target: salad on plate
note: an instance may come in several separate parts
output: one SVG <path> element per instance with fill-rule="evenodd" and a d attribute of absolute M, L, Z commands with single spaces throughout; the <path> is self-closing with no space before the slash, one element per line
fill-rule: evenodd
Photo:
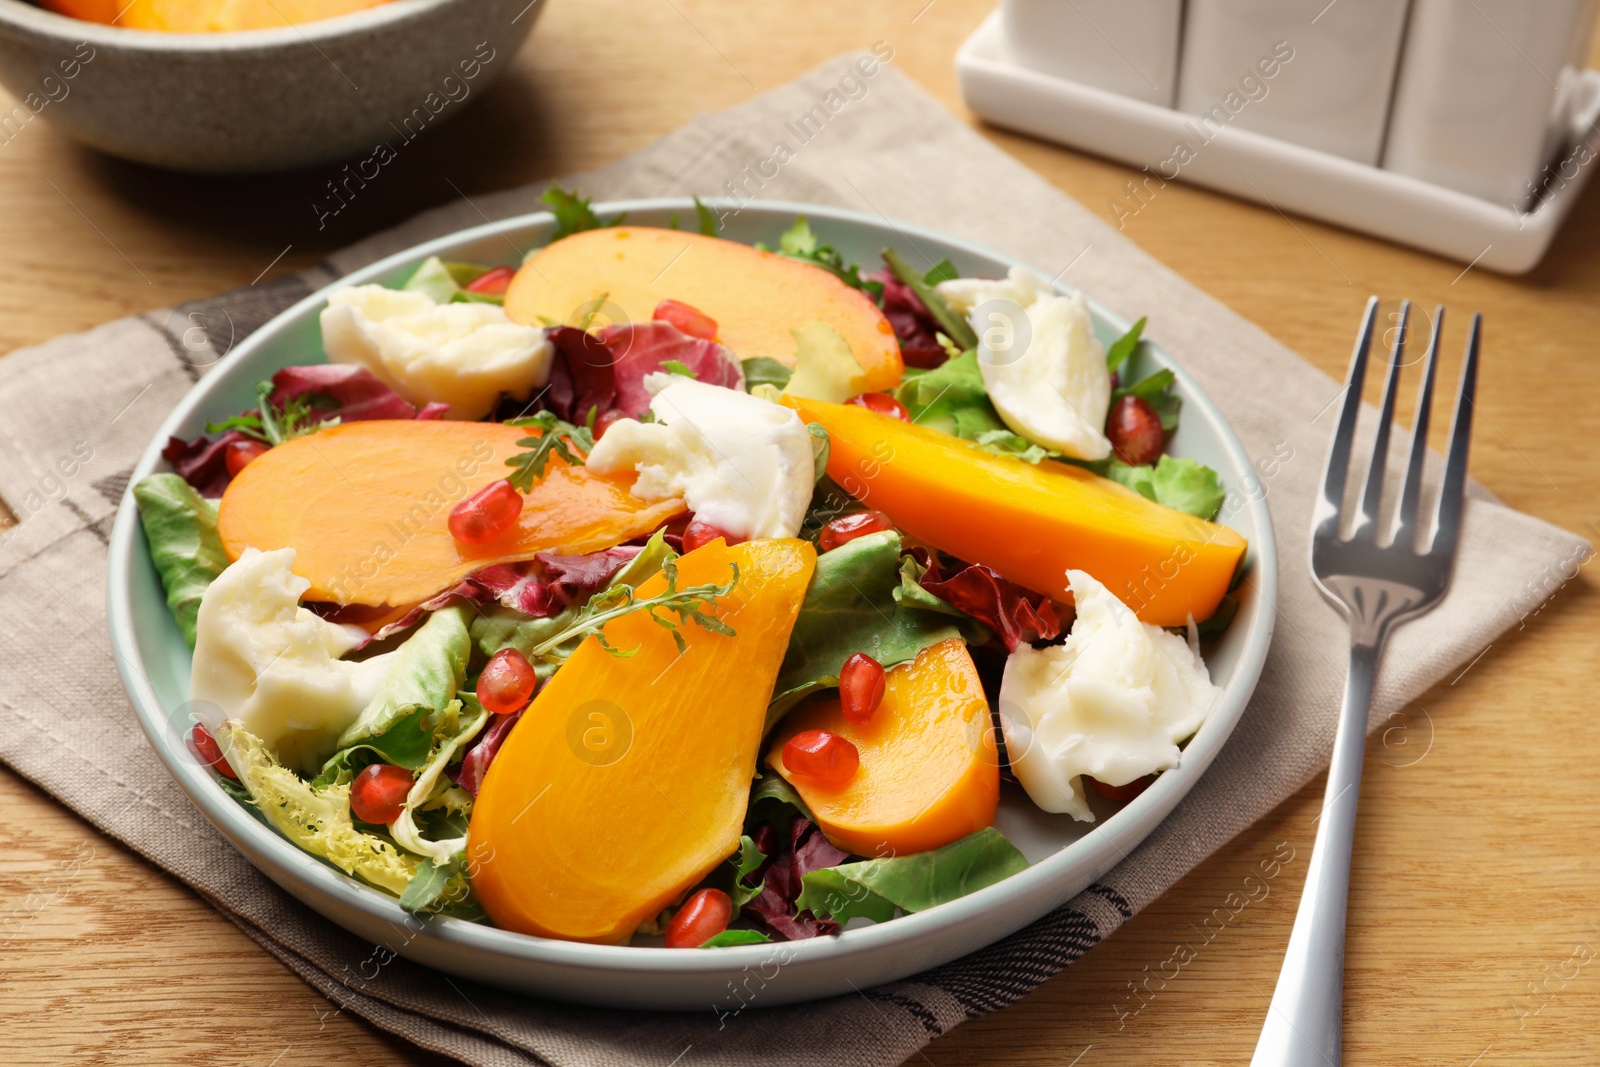
<path fill-rule="evenodd" d="M 1227 627 L 1246 541 L 1215 519 L 1225 494 L 1215 471 L 1165 450 L 1181 414 L 1171 370 L 1130 376 L 1145 320 L 1105 346 L 1086 303 L 1020 266 L 1002 278 L 960 278 L 948 260 L 920 269 L 891 247 L 876 271 L 847 262 L 800 217 L 771 248 L 722 240 L 704 208 L 697 232 L 601 218 L 577 195 L 551 189 L 557 233 L 516 268 L 427 259 L 400 285 L 335 288 L 320 314 L 322 350 L 260 382 L 249 410 L 217 413 L 203 436 L 166 445 L 167 470 L 133 486 L 142 527 L 176 624 L 193 649 L 188 742 L 222 787 L 298 847 L 422 915 L 443 915 L 548 938 L 700 948 L 816 937 L 934 907 L 1020 872 L 1029 862 L 994 825 L 1003 789 L 1060 818 L 1089 821 L 1176 765 L 1218 696 L 1200 652 L 1200 635 Z"/>

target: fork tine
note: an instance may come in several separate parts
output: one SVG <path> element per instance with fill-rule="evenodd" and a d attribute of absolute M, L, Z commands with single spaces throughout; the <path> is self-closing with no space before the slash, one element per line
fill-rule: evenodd
<path fill-rule="evenodd" d="M 1368 469 L 1359 516 L 1353 536 L 1369 534 L 1375 537 L 1379 514 L 1402 359 L 1406 342 L 1411 305 L 1408 300 L 1402 302 L 1398 330 L 1391 352 L 1378 425 Z"/>
<path fill-rule="evenodd" d="M 1317 518 L 1317 529 L 1337 533 L 1342 510 L 1350 457 L 1360 405 L 1366 367 L 1377 316 L 1378 298 L 1372 295 L 1369 300 L 1348 371 L 1340 415 L 1335 429 L 1324 475 L 1323 497 Z"/>
<path fill-rule="evenodd" d="M 1465 479 L 1473 416 L 1473 400 L 1476 382 L 1481 330 L 1481 314 L 1475 314 L 1472 320 L 1447 452 L 1445 471 L 1439 497 L 1437 530 L 1428 554 L 1447 558 L 1454 555 L 1459 533 Z"/>
<path fill-rule="evenodd" d="M 1398 510 L 1394 543 L 1408 547 L 1415 547 L 1416 520 L 1427 450 L 1427 441 L 1438 354 L 1444 324 L 1445 312 L 1443 305 L 1437 305 L 1427 353 L 1423 379 L 1418 396 L 1413 428 L 1413 443 L 1409 456 Z"/>

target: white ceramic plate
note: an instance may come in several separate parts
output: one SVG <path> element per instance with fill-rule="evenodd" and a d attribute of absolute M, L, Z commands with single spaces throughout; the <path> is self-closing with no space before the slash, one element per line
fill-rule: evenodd
<path fill-rule="evenodd" d="M 111 634 L 123 679 L 142 727 L 170 772 L 204 815 L 266 875 L 302 902 L 359 936 L 454 975 L 551 998 L 606 1006 L 645 1009 L 735 1009 L 731 985 L 759 966 L 763 975 L 780 963 L 759 994 L 761 1006 L 825 997 L 898 979 L 970 953 L 1023 927 L 1072 898 L 1139 844 L 1197 782 L 1235 727 L 1259 676 L 1272 634 L 1277 580 L 1275 549 L 1265 500 L 1252 491 L 1251 460 L 1214 406 L 1180 368 L 1173 366 L 1185 408 L 1170 450 L 1216 467 L 1230 493 L 1221 519 L 1249 539 L 1250 583 L 1240 586 L 1241 609 L 1228 631 L 1210 642 L 1205 653 L 1213 679 L 1223 688 L 1219 704 L 1185 750 L 1181 763 L 1121 809 L 1094 797 L 1101 819 L 1091 826 L 1040 812 L 1014 786 L 1004 789 L 997 825 L 1034 864 L 1025 871 L 958 901 L 879 925 L 854 926 L 835 938 L 692 952 L 646 947 L 611 947 L 547 940 L 452 919 L 415 920 L 388 897 L 303 852 L 225 794 L 185 746 L 190 653 L 168 612 L 130 494 L 124 496 L 110 545 L 109 596 Z M 327 291 L 309 297 L 263 326 L 217 365 L 173 412 L 135 469 L 133 482 L 164 466 L 159 452 L 170 436 L 193 437 L 211 420 L 254 404 L 253 384 L 285 366 L 322 361 L 318 319 Z M 735 240 L 773 243 L 799 212 L 850 260 L 876 265 L 881 248 L 895 244 L 915 263 L 948 255 L 963 276 L 1001 276 L 1017 259 L 915 226 L 818 206 L 770 202 L 747 206 L 727 220 L 722 234 Z M 554 219 L 544 212 L 443 237 L 367 267 L 339 284 L 401 284 L 415 265 L 430 255 L 489 263 L 508 262 L 548 241 Z M 605 214 L 626 210 L 632 223 L 665 226 L 672 215 L 695 219 L 689 200 L 651 200 L 603 204 Z M 1127 320 L 1091 300 L 1098 333 L 1107 343 L 1127 330 Z M 1138 375 L 1171 363 L 1155 343 L 1144 345 L 1132 370 Z"/>

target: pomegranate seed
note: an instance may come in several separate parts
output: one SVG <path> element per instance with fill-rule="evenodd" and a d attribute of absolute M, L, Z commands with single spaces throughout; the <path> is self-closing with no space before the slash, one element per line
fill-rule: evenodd
<path fill-rule="evenodd" d="M 538 679 L 533 667 L 524 655 L 516 648 L 505 648 L 494 653 L 481 673 L 476 686 L 476 694 L 481 705 L 492 714 L 501 715 L 511 714 L 527 706 L 538 687 Z"/>
<path fill-rule="evenodd" d="M 819 533 L 820 550 L 826 553 L 862 536 L 895 528 L 888 516 L 879 511 L 865 511 L 839 517 L 827 523 Z"/>
<path fill-rule="evenodd" d="M 685 528 L 682 537 L 683 553 L 691 552 L 719 538 L 724 539 L 729 546 L 741 543 L 746 539 L 728 533 L 708 523 L 692 519 Z"/>
<path fill-rule="evenodd" d="M 476 279 L 465 287 L 466 291 L 480 294 L 493 295 L 503 295 L 507 290 L 515 272 L 511 267 L 498 267 L 487 272 Z"/>
<path fill-rule="evenodd" d="M 367 823 L 388 825 L 400 816 L 406 798 L 413 784 L 413 774 L 405 768 L 378 762 L 365 768 L 355 776 L 350 789 L 350 804 L 355 817 Z"/>
<path fill-rule="evenodd" d="M 1110 785 L 1088 776 L 1089 783 L 1099 794 L 1115 802 L 1129 802 L 1143 792 L 1155 779 L 1155 775 L 1147 775 L 1126 784 L 1117 786 Z"/>
<path fill-rule="evenodd" d="M 1158 414 L 1148 402 L 1138 396 L 1124 396 L 1112 409 L 1107 421 L 1106 434 L 1119 458 L 1126 464 L 1135 466 L 1154 463 L 1161 455 L 1163 443 L 1163 431 Z"/>
<path fill-rule="evenodd" d="M 910 421 L 908 412 L 904 405 L 891 395 L 881 392 L 866 392 L 850 398 L 845 403 L 862 407 L 880 414 L 887 415 L 903 421 Z"/>
<path fill-rule="evenodd" d="M 670 948 L 697 948 L 716 935 L 725 931 L 732 917 L 732 904 L 728 895 L 719 889 L 707 888 L 693 894 L 676 913 L 669 923 L 665 935 L 665 947 Z"/>
<path fill-rule="evenodd" d="M 504 535 L 514 526 L 523 506 L 522 496 L 505 479 L 492 483 L 455 506 L 450 513 L 448 520 L 449 530 L 456 541 L 466 544 L 479 544 L 492 541 Z"/>
<path fill-rule="evenodd" d="M 784 766 L 789 772 L 826 788 L 838 788 L 849 782 L 855 775 L 859 767 L 859 753 L 855 745 L 847 739 L 823 730 L 807 730 L 797 734 L 786 742 L 782 755 Z"/>
<path fill-rule="evenodd" d="M 196 723 L 191 732 L 189 740 L 193 750 L 206 764 L 219 773 L 231 779 L 238 780 L 238 775 L 231 767 L 223 755 L 218 744 L 206 727 L 202 724 Z"/>
<path fill-rule="evenodd" d="M 707 340 L 714 340 L 717 334 L 718 326 L 717 322 L 697 309 L 681 302 L 669 299 L 661 301 L 656 307 L 652 316 L 653 320 L 666 322 L 674 326 L 684 334 Z"/>
<path fill-rule="evenodd" d="M 251 440 L 234 441 L 226 447 L 224 454 L 225 465 L 230 477 L 236 477 L 248 464 L 268 450 L 269 446 L 262 442 Z"/>
<path fill-rule="evenodd" d="M 593 429 L 593 436 L 596 441 L 600 440 L 609 429 L 618 422 L 631 417 L 621 409 L 612 409 L 600 415 L 596 418 Z"/>
<path fill-rule="evenodd" d="M 846 720 L 859 725 L 868 722 L 884 697 L 886 685 L 886 669 L 875 659 L 859 651 L 848 658 L 841 669 L 839 679 L 842 710 Z"/>

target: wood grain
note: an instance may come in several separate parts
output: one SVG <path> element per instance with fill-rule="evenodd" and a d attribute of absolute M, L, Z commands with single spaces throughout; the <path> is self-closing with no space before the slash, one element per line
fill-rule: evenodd
<path fill-rule="evenodd" d="M 0 150 L 0 351 L 306 266 L 329 250 L 436 203 L 616 160 L 704 111 L 735 104 L 845 50 L 890 41 L 899 67 L 963 116 L 950 57 L 991 6 L 989 0 L 907 0 L 890 3 L 733 4 L 730 0 L 565 0 L 553 4 L 509 76 L 455 122 L 408 149 L 377 184 L 320 230 L 313 204 L 329 173 L 218 181 L 155 172 L 94 156 L 36 122 Z M 1600 602 L 1587 570 L 1458 678 L 1408 709 L 1407 729 L 1373 745 L 1363 786 L 1347 967 L 1346 1060 L 1350 1065 L 1600 1063 L 1596 834 L 1592 675 Z M 0 771 L 0 890 L 11 909 L 0 953 L 0 1027 L 7 1063 L 296 1064 L 441 1062 L 342 1014 L 256 947 L 203 901 L 80 821 L 10 772 Z M 1585 442 L 1600 438 L 1600 194 L 1591 188 L 1542 267 L 1510 279 L 1182 185 L 1171 185 L 1125 226 L 1130 238 L 1332 374 L 1341 373 L 1361 303 L 1370 291 L 1487 315 L 1488 329 L 1472 472 L 1511 504 L 1590 537 L 1600 532 L 1600 473 Z M 1316 782 L 1201 866 L 1089 956 L 1015 1007 L 958 1028 L 918 1058 L 934 1065 L 1240 1064 L 1248 1060 L 1291 924 L 1321 791 Z M 996 143 L 1110 221 L 1129 170 L 1061 148 L 986 129 Z M 1206 942 L 1196 929 L 1283 842 L 1296 853 L 1269 890 Z M 1195 957 L 1173 975 L 1177 945 L 1195 945 Z"/>

